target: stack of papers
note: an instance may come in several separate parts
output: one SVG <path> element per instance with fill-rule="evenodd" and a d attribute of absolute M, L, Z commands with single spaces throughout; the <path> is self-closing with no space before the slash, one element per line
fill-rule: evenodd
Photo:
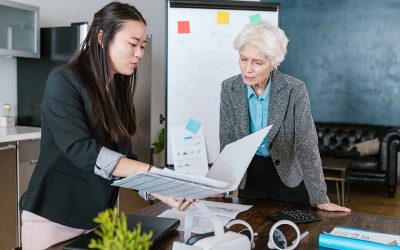
<path fill-rule="evenodd" d="M 205 201 L 199 201 L 206 205 L 210 211 L 212 213 L 220 220 L 222 225 L 226 225 L 230 220 L 235 219 L 237 215 L 241 212 L 246 211 L 253 206 L 248 205 L 236 204 L 219 202 Z M 209 220 L 202 215 L 198 210 L 193 217 L 192 228 L 192 233 L 203 233 L 213 231 L 213 227 Z M 160 214 L 159 217 L 171 218 L 180 219 L 180 225 L 178 230 L 183 231 L 186 229 L 184 228 L 185 222 L 185 212 L 174 209 L 169 209 Z"/>
<path fill-rule="evenodd" d="M 228 186 L 227 182 L 219 181 L 205 177 L 201 177 L 177 173 L 168 169 L 162 170 L 154 170 L 150 172 L 141 172 L 139 173 L 114 182 L 112 185 L 137 190 L 144 190 L 147 192 L 176 198 L 180 197 L 189 198 L 203 198 L 213 196 L 219 194 L 224 193 L 224 187 Z"/>

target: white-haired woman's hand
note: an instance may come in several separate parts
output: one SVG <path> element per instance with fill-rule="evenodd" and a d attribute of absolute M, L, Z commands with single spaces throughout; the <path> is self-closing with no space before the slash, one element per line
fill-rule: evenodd
<path fill-rule="evenodd" d="M 317 208 L 323 210 L 328 211 L 345 212 L 351 212 L 351 209 L 344 207 L 338 205 L 333 203 L 324 203 L 322 204 L 317 204 Z"/>

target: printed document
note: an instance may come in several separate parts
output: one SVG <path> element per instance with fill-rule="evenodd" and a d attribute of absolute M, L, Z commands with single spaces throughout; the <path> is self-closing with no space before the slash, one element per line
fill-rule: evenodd
<path fill-rule="evenodd" d="M 230 220 L 235 219 L 238 214 L 251 208 L 252 206 L 248 205 L 236 204 L 220 202 L 206 201 L 199 201 L 204 204 L 205 204 L 212 213 L 221 221 L 222 225 L 226 225 Z M 213 230 L 212 226 L 208 219 L 203 216 L 198 210 L 193 218 L 192 229 L 192 233 L 202 233 L 209 232 Z M 181 224 L 177 230 L 184 231 L 185 219 L 185 212 L 174 209 L 169 209 L 160 214 L 159 217 L 172 218 L 179 219 Z"/>
<path fill-rule="evenodd" d="M 179 173 L 200 176 L 205 176 L 209 170 L 208 165 L 203 127 L 201 126 L 195 131 L 191 131 L 187 129 L 183 126 L 174 126 L 169 128 L 170 132 L 170 140 L 172 151 L 174 166 L 174 170 Z"/>

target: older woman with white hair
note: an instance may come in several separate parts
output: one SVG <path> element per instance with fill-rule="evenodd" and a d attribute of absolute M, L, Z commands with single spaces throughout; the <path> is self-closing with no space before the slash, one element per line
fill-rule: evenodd
<path fill-rule="evenodd" d="M 223 81 L 221 92 L 220 121 L 220 145 L 221 150 L 228 144 L 272 124 L 272 129 L 257 150 L 256 154 L 251 162 L 239 188 L 239 197 L 251 199 L 259 199 L 292 203 L 312 204 L 323 210 L 349 212 L 350 209 L 331 203 L 326 194 L 326 189 L 318 147 L 318 141 L 314 124 L 311 113 L 310 104 L 305 84 L 299 80 L 279 72 L 277 68 L 284 59 L 287 51 L 288 40 L 283 30 L 278 27 L 264 22 L 256 24 L 248 24 L 234 40 L 234 47 L 239 51 L 239 63 L 241 74 L 232 77 Z"/>

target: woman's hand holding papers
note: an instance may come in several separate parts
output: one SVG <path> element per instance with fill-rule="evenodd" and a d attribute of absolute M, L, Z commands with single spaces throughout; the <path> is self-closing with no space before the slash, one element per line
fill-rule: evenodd
<path fill-rule="evenodd" d="M 181 211 L 183 211 L 189 207 L 192 203 L 197 201 L 197 199 L 196 199 L 174 198 L 156 194 L 151 193 L 150 195 L 164 203 L 165 203 L 170 206 Z M 148 170 L 148 172 L 155 172 L 162 171 L 162 168 L 159 168 L 154 166 L 150 166 Z"/>
<path fill-rule="evenodd" d="M 154 197 L 167 204 L 172 207 L 181 211 L 183 211 L 189 207 L 192 203 L 197 201 L 197 199 L 192 199 L 178 198 L 174 198 L 160 195 L 154 194 L 150 194 Z"/>
<path fill-rule="evenodd" d="M 187 209 L 192 203 L 196 201 L 197 200 L 191 199 L 187 199 L 181 198 L 177 199 L 169 197 L 168 198 L 166 203 L 172 207 L 173 207 L 181 211 L 183 211 Z"/>

